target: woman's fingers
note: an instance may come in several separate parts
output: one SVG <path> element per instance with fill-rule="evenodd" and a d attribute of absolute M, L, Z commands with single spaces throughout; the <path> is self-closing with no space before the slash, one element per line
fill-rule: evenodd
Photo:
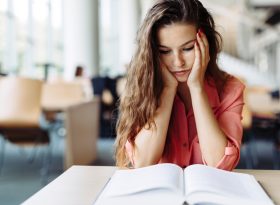
<path fill-rule="evenodd" d="M 202 57 L 201 56 L 201 51 L 198 43 L 196 40 L 195 47 L 195 59 L 194 63 L 193 68 L 199 69 L 201 66 L 201 61 Z"/>
<path fill-rule="evenodd" d="M 205 58 L 205 47 L 203 42 L 201 38 L 201 35 L 198 31 L 197 36 L 197 42 L 199 46 L 199 48 L 201 52 L 201 64 L 202 62 L 201 66 L 204 67 L 205 63 L 204 64 Z"/>
<path fill-rule="evenodd" d="M 203 84 L 205 72 L 206 69 L 209 61 L 209 52 L 207 39 L 205 35 L 206 34 L 198 33 L 197 36 L 197 40 L 196 40 L 194 52 L 195 52 L 195 59 L 193 64 L 193 68 L 190 74 L 188 81 L 188 85 L 191 86 L 202 86 Z"/>
<path fill-rule="evenodd" d="M 209 45 L 206 37 L 204 33 L 199 29 L 199 32 L 197 34 L 197 42 L 198 42 L 201 53 L 201 66 L 203 67 L 207 67 L 207 65 L 210 59 L 209 56 Z"/>
<path fill-rule="evenodd" d="M 205 34 L 204 33 L 200 28 L 199 31 L 198 30 L 201 39 L 206 49 L 208 49 L 209 48 L 209 44 Z"/>

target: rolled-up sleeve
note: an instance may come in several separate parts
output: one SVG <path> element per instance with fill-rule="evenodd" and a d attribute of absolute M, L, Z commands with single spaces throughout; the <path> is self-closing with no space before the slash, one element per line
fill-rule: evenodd
<path fill-rule="evenodd" d="M 217 163 L 216 167 L 220 169 L 226 170 L 230 170 L 230 171 L 236 167 L 239 161 L 240 157 L 240 150 L 241 142 L 243 134 L 243 128 L 241 123 L 242 117 L 242 109 L 244 104 L 243 97 L 243 93 L 244 87 L 242 83 L 235 91 L 234 95 L 229 95 L 225 98 L 223 103 L 221 107 L 217 113 L 215 113 L 216 117 L 217 117 L 218 123 L 221 129 L 226 136 L 228 141 L 224 151 L 224 155 L 221 160 Z M 206 164 L 206 163 L 202 156 L 203 163 Z"/>

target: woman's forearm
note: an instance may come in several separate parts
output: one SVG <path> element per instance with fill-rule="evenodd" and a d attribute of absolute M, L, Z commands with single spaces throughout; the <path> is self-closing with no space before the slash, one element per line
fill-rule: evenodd
<path fill-rule="evenodd" d="M 209 166 L 216 166 L 217 164 L 223 157 L 225 152 L 225 148 L 227 144 L 227 139 L 225 135 L 220 128 L 218 123 L 210 106 L 207 95 L 203 88 L 196 88 L 194 89 L 190 89 L 191 96 L 196 125 L 198 136 L 200 146 L 203 158 Z"/>
<path fill-rule="evenodd" d="M 135 140 L 134 159 L 134 167 L 142 167 L 158 163 L 163 153 L 164 148 L 166 139 L 167 132 L 169 125 L 170 118 L 172 110 L 173 103 L 176 92 L 176 88 L 164 88 L 161 97 L 159 106 L 156 111 L 155 115 L 153 119 L 155 123 L 150 128 L 146 124 L 137 135 Z"/>

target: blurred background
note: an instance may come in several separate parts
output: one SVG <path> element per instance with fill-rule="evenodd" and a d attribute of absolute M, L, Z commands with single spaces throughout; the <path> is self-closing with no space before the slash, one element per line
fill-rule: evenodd
<path fill-rule="evenodd" d="M 113 159 L 116 120 L 118 115 L 117 102 L 125 84 L 126 68 L 134 52 L 137 29 L 154 0 L 0 0 L 0 200 L 1 205 L 19 204 L 62 173 L 66 169 L 73 165 L 115 165 Z M 223 48 L 218 60 L 221 69 L 236 76 L 246 84 L 245 99 L 246 103 L 243 112 L 243 122 L 244 133 L 241 151 L 241 157 L 238 168 L 245 169 L 280 169 L 280 101 L 279 97 L 280 79 L 280 0 L 201 0 L 213 15 L 216 22 L 217 30 L 223 35 Z"/>

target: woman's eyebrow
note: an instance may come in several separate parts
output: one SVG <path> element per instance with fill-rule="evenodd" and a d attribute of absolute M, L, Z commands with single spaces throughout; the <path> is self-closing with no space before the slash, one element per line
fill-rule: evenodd
<path fill-rule="evenodd" d="M 191 39 L 193 40 L 190 40 L 184 43 L 180 46 L 178 47 L 181 47 L 185 46 L 194 41 L 196 41 L 196 39 Z M 170 48 L 169 47 L 162 45 L 158 45 L 158 47 L 166 48 Z"/>

